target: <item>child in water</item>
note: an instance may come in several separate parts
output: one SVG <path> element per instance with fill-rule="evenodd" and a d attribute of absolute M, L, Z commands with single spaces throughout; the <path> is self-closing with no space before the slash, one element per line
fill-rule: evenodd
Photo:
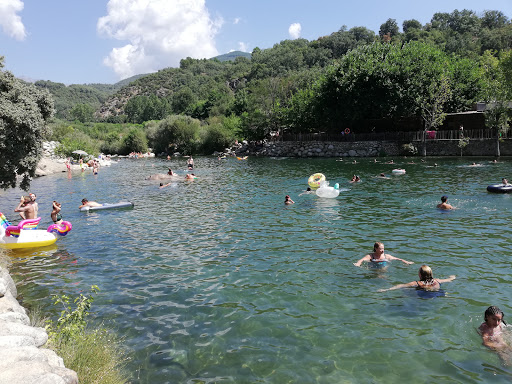
<path fill-rule="evenodd" d="M 483 344 L 488 347 L 497 350 L 502 350 L 508 347 L 503 339 L 502 334 L 506 326 L 504 319 L 504 313 L 496 306 L 491 306 L 487 308 L 484 314 L 484 321 L 478 329 L 483 341 Z"/>
<path fill-rule="evenodd" d="M 56 201 L 53 201 L 52 206 L 53 209 L 51 213 L 51 218 L 55 225 L 59 223 L 62 221 L 62 216 L 60 212 L 61 210 L 61 204 Z"/>

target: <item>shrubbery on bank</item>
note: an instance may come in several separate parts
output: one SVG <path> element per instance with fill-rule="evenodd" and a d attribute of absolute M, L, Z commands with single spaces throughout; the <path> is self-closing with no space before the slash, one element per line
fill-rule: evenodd
<path fill-rule="evenodd" d="M 100 153 L 126 155 L 132 152 L 146 152 L 150 147 L 156 153 L 163 153 L 170 154 L 177 152 L 188 154 L 204 154 L 208 155 L 216 151 L 222 151 L 240 137 L 241 131 L 241 119 L 233 115 L 228 117 L 214 117 L 202 122 L 189 116 L 179 115 L 172 115 L 160 121 L 155 120 L 140 124 L 84 123 L 77 121 L 71 123 L 63 120 L 56 120 L 50 124 L 50 129 L 46 140 L 61 142 L 56 152 L 60 155 L 66 157 L 72 156 L 72 152 L 79 149 L 91 154 L 96 155 Z"/>

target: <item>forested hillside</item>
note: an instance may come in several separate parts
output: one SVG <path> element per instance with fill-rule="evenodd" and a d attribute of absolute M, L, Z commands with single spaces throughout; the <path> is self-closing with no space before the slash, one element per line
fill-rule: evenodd
<path fill-rule="evenodd" d="M 65 119 L 72 120 L 77 118 L 77 113 L 72 113 L 74 107 L 79 106 L 78 110 L 83 111 L 85 109 L 91 111 L 91 116 L 107 100 L 109 96 L 115 93 L 133 81 L 147 75 L 141 74 L 123 80 L 113 85 L 107 84 L 83 84 L 85 85 L 74 84 L 67 86 L 62 83 L 57 83 L 50 81 L 35 81 L 36 88 L 46 89 L 52 94 L 55 102 L 56 117 Z"/>
<path fill-rule="evenodd" d="M 348 30 L 344 27 L 328 36 L 324 36 L 312 41 L 301 39 L 283 41 L 266 50 L 254 49 L 251 60 L 240 57 L 233 61 L 183 59 L 179 68 L 167 68 L 131 83 L 109 98 L 98 112 L 101 119 L 108 119 L 117 116 L 136 122 L 158 119 L 170 114 L 184 114 L 201 119 L 214 115 L 224 115 L 234 113 L 241 116 L 243 112 L 249 112 L 254 124 L 267 126 L 298 125 L 297 121 L 283 121 L 282 118 L 293 105 L 302 102 L 308 91 L 313 91 L 313 86 L 328 75 L 327 67 L 339 65 L 340 60 L 351 50 L 375 43 L 401 47 L 411 42 L 421 42 L 443 53 L 444 60 L 457 62 L 463 58 L 468 59 L 476 66 L 480 65 L 487 52 L 497 59 L 512 47 L 512 26 L 509 19 L 500 11 L 488 11 L 480 16 L 469 10 L 457 11 L 450 13 L 436 13 L 428 24 L 423 25 L 416 20 L 406 20 L 400 29 L 395 20 L 390 19 L 383 23 L 377 34 L 363 26 Z M 465 103 L 449 102 L 449 112 L 470 107 L 477 97 L 484 97 L 477 92 L 468 96 Z M 372 117 L 388 117 L 393 110 L 390 105 L 378 107 L 389 111 L 382 116 L 377 116 L 373 108 Z M 319 109 L 329 109 L 330 100 L 326 103 Z M 364 115 L 364 110 L 354 112 L 358 115 Z M 301 126 L 312 122 L 301 121 Z M 318 121 L 318 116 L 312 116 L 312 120 Z M 451 84 L 456 88 L 464 85 Z"/>
<path fill-rule="evenodd" d="M 488 127 L 503 128 L 508 126 L 510 111 L 505 105 L 512 97 L 512 22 L 501 11 L 487 11 L 479 16 L 468 9 L 449 13 L 436 13 L 425 26 L 416 20 L 406 20 L 400 27 L 393 18 L 385 21 L 376 33 L 364 27 L 345 28 L 312 41 L 301 39 L 281 41 L 269 49 L 254 48 L 250 59 L 243 56 L 196 60 L 189 58 L 182 59 L 179 68 L 167 68 L 134 80 L 119 88 L 95 85 L 65 87 L 51 82 L 37 82 L 54 94 L 57 111 L 68 119 L 88 122 L 131 124 L 130 133 L 119 125 L 108 135 L 99 133 L 99 128 L 84 128 L 92 138 L 101 138 L 103 150 L 143 148 L 147 145 L 165 152 L 186 148 L 188 152 L 221 149 L 235 139 L 262 139 L 272 131 L 289 132 L 337 132 L 348 127 L 359 132 L 367 130 L 398 129 L 403 119 L 421 119 L 424 128 L 435 129 L 443 122 L 446 113 L 467 111 L 478 101 L 491 102 L 497 107 L 485 113 Z M 103 124 L 101 129 L 108 130 L 108 124 Z"/>

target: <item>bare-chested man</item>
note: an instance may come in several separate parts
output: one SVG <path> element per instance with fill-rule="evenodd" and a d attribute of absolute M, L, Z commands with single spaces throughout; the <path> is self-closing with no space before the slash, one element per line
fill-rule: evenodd
<path fill-rule="evenodd" d="M 79 209 L 87 206 L 92 207 L 100 207 L 103 205 L 101 204 L 93 201 L 89 201 L 86 199 L 82 199 L 82 205 L 79 206 Z"/>
<path fill-rule="evenodd" d="M 22 196 L 19 204 L 14 210 L 14 212 L 19 212 L 20 216 L 21 216 L 22 220 L 31 219 L 35 219 L 37 216 L 37 206 L 35 202 L 31 201 L 30 197 L 28 198 Z"/>
<path fill-rule="evenodd" d="M 452 205 L 448 204 L 447 199 L 448 201 L 448 197 L 445 195 L 441 197 L 441 203 L 437 205 L 437 208 L 445 210 L 450 210 L 455 209 Z"/>

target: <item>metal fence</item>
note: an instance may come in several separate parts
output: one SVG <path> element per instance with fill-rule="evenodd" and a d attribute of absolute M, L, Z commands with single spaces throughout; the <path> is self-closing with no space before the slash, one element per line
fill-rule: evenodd
<path fill-rule="evenodd" d="M 346 133 L 314 133 L 296 134 L 286 133 L 278 138 L 274 138 L 280 141 L 330 141 L 341 142 L 364 141 L 400 141 L 404 142 L 423 141 L 424 131 L 411 131 L 409 132 L 382 132 L 376 133 L 372 132 L 366 133 L 356 133 L 352 132 Z M 497 134 L 497 129 L 477 129 L 473 130 L 457 130 L 425 131 L 426 141 L 439 140 L 458 140 L 462 137 L 472 139 L 495 139 Z M 500 138 L 508 139 L 512 137 L 512 130 L 508 129 L 500 134 Z"/>

